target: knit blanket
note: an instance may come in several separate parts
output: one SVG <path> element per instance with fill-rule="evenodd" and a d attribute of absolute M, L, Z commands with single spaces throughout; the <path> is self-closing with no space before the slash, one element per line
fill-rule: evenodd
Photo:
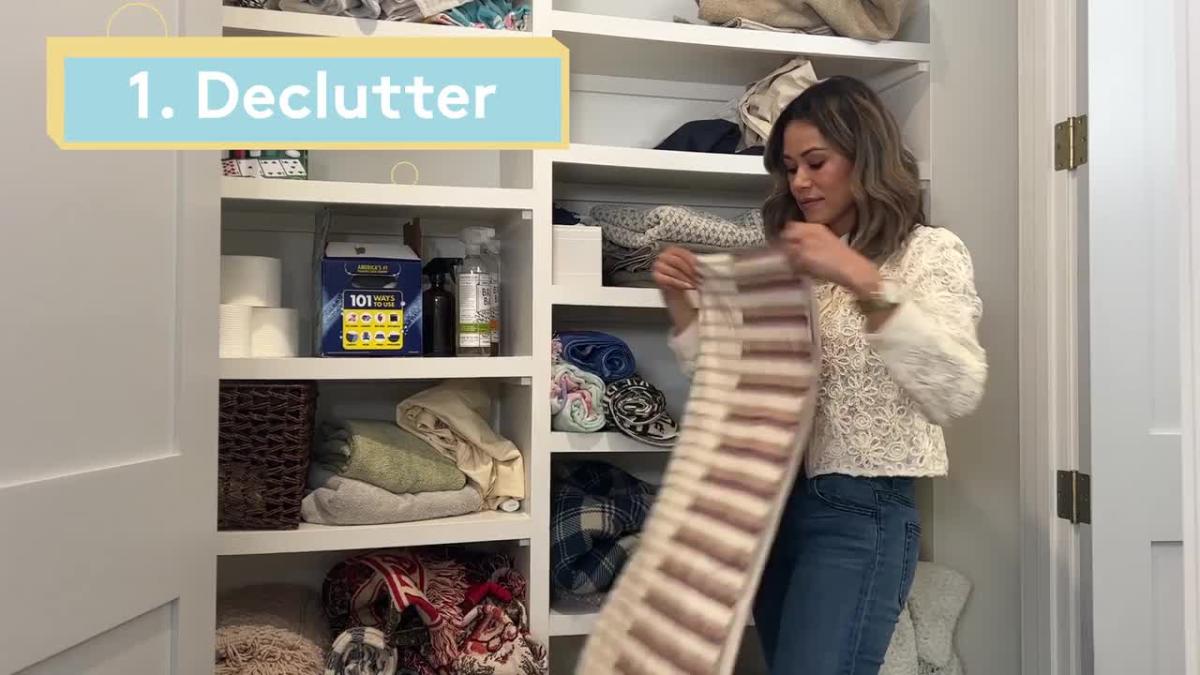
<path fill-rule="evenodd" d="M 492 398 L 482 381 L 450 380 L 412 396 L 397 405 L 397 424 L 425 441 L 446 457 L 451 459 L 483 496 L 486 507 L 493 510 L 509 499 L 525 499 L 525 471 L 521 452 L 512 442 L 496 433 L 486 420 L 491 416 Z"/>
<path fill-rule="evenodd" d="M 745 624 L 785 504 L 801 464 L 816 405 L 820 360 L 819 341 L 810 283 L 796 274 L 782 251 L 700 256 L 700 353 L 685 414 L 683 430 L 666 468 L 663 482 L 636 551 L 610 593 L 575 670 L 581 675 L 684 672 L 700 675 L 727 675 L 732 671 Z"/>
<path fill-rule="evenodd" d="M 575 461 L 555 465 L 556 470 L 552 488 L 551 519 L 551 575 L 553 590 L 557 596 L 598 606 L 633 552 L 653 501 L 655 488 L 611 464 L 594 461 Z"/>
<path fill-rule="evenodd" d="M 551 388 L 550 393 L 551 423 L 553 429 L 566 432 L 599 432 L 607 425 L 603 410 L 604 382 L 599 377 L 567 363 L 557 363 L 552 368 Z"/>
<path fill-rule="evenodd" d="M 215 646 L 215 674 L 220 675 L 321 675 L 324 667 L 325 649 L 329 639 L 329 628 L 321 609 L 319 595 L 300 585 L 269 584 L 243 588 L 221 594 L 217 601 L 217 624 Z"/>
<path fill-rule="evenodd" d="M 604 239 L 627 249 L 638 249 L 661 242 L 671 242 L 701 244 L 727 249 L 749 249 L 763 246 L 765 242 L 761 214 L 758 209 L 748 210 L 731 221 L 711 213 L 680 205 L 663 205 L 648 209 L 604 204 L 593 206 L 589 213 L 590 223 L 601 226 Z"/>
<path fill-rule="evenodd" d="M 824 26 L 843 36 L 876 41 L 893 39 L 905 21 L 911 16 L 916 5 L 915 0 L 697 0 L 700 19 L 714 23 L 723 23 L 739 18 L 779 28 L 793 28 L 807 31 Z"/>
<path fill-rule="evenodd" d="M 378 628 L 356 627 L 342 632 L 335 640 L 326 661 L 325 675 L 396 675 L 398 656 L 396 649 L 388 644 L 386 635 Z"/>
<path fill-rule="evenodd" d="M 475 487 L 467 485 L 458 490 L 426 492 L 411 494 L 397 494 L 370 484 L 336 475 L 319 467 L 311 467 L 309 482 L 314 489 L 304 497 L 300 508 L 303 521 L 314 524 L 348 526 L 425 521 L 479 512 L 483 504 L 481 495 Z"/>
<path fill-rule="evenodd" d="M 613 382 L 606 387 L 604 397 L 605 417 L 618 431 L 643 443 L 658 447 L 672 447 L 679 435 L 678 425 L 667 411 L 665 397 L 662 392 L 643 378 L 635 374 L 631 377 Z"/>
<path fill-rule="evenodd" d="M 636 361 L 632 352 L 626 343 L 618 337 L 598 331 L 562 331 L 555 334 L 554 338 L 561 347 L 560 359 L 581 369 L 598 376 L 606 383 L 632 376 L 636 367 Z"/>
<path fill-rule="evenodd" d="M 466 484 L 466 476 L 451 461 L 423 439 L 389 421 L 361 419 L 349 419 L 341 422 L 322 426 L 321 435 L 315 458 L 318 464 L 341 476 L 370 484 L 397 494 L 403 494 L 461 490 Z"/>

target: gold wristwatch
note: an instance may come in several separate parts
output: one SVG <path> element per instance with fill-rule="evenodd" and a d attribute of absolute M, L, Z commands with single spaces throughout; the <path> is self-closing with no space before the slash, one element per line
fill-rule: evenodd
<path fill-rule="evenodd" d="M 900 289 L 896 284 L 884 278 L 880 283 L 876 290 L 865 298 L 858 298 L 857 303 L 861 313 L 868 315 L 883 311 L 893 310 L 901 303 Z"/>

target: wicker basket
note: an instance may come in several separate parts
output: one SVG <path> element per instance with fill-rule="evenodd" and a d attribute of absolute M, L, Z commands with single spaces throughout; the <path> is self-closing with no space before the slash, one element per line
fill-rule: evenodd
<path fill-rule="evenodd" d="M 314 382 L 254 382 L 226 381 L 220 388 L 218 481 L 218 530 L 260 529 L 279 530 L 295 529 L 300 521 L 300 507 L 305 491 L 313 434 L 317 394 Z"/>

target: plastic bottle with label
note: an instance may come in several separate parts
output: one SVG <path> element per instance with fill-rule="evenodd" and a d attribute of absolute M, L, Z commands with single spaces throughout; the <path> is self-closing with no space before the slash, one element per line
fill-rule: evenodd
<path fill-rule="evenodd" d="M 503 295 L 501 287 L 502 276 L 500 242 L 496 237 L 494 228 L 486 228 L 488 237 L 485 247 L 486 254 L 485 259 L 489 266 L 492 279 L 492 288 L 490 314 L 490 332 L 491 356 L 499 356 L 501 352 L 501 300 Z"/>
<path fill-rule="evenodd" d="M 472 227 L 463 230 L 462 237 L 466 251 L 458 278 L 458 356 L 491 356 L 490 321 L 489 317 L 492 280 L 488 264 L 482 257 L 487 238 L 484 228 Z"/>

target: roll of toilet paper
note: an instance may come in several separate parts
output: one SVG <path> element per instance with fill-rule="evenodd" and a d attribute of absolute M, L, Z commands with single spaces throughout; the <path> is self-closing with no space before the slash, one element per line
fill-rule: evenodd
<path fill-rule="evenodd" d="M 251 328 L 251 353 L 254 358 L 296 357 L 299 351 L 299 323 L 297 310 L 288 308 L 256 307 L 252 309 Z"/>
<path fill-rule="evenodd" d="M 222 255 L 221 260 L 221 304 L 245 305 L 256 307 L 278 307 L 281 303 L 282 267 L 280 258 L 256 256 Z"/>
<path fill-rule="evenodd" d="M 252 314 L 252 307 L 245 305 L 222 304 L 220 308 L 219 325 L 219 357 L 224 358 L 246 358 L 251 356 Z"/>

